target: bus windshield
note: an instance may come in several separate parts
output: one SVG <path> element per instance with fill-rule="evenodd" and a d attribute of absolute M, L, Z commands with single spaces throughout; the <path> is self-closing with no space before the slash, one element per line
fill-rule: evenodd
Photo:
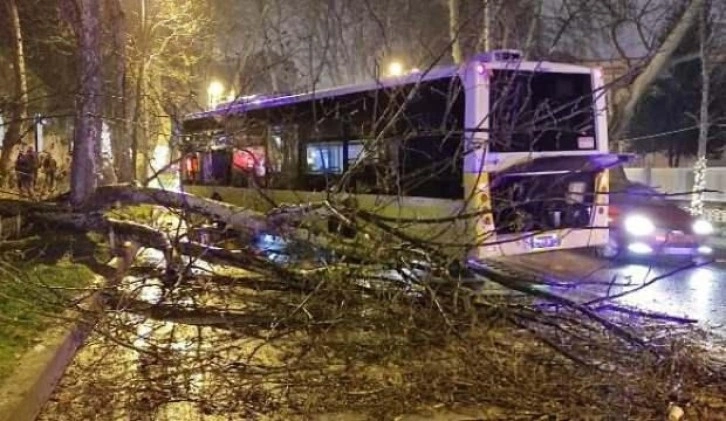
<path fill-rule="evenodd" d="M 597 149 L 595 129 L 595 113 L 591 74 L 537 72 L 514 70 L 494 70 L 490 80 L 490 140 L 489 149 L 493 152 L 540 152 L 593 151 Z"/>

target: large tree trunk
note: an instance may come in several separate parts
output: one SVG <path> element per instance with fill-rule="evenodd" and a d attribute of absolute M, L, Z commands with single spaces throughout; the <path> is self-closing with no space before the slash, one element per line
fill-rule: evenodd
<path fill-rule="evenodd" d="M 79 208 L 86 205 L 97 187 L 97 176 L 98 170 L 97 151 L 99 147 L 102 125 L 101 117 L 102 91 L 101 81 L 100 20 L 100 6 L 98 0 L 78 0 L 77 4 L 80 8 L 77 22 L 79 26 L 76 30 L 79 48 L 80 78 L 80 94 L 77 104 L 71 179 L 71 202 L 74 207 Z"/>
<path fill-rule="evenodd" d="M 490 14 L 491 4 L 492 0 L 483 0 L 482 9 L 482 27 L 480 31 L 478 43 L 478 48 L 479 52 L 487 51 L 491 49 L 490 42 L 490 19 L 491 21 Z"/>
<path fill-rule="evenodd" d="M 460 0 L 448 0 L 449 12 L 449 27 L 452 56 L 454 63 L 459 64 L 463 62 L 463 56 L 460 35 L 461 30 L 460 13 Z"/>
<path fill-rule="evenodd" d="M 141 24 L 139 44 L 140 44 L 138 61 L 136 73 L 134 101 L 134 109 L 133 118 L 130 122 L 131 126 L 132 139 L 131 156 L 134 178 L 143 180 L 146 169 L 146 163 L 144 155 L 144 145 L 146 142 L 147 130 L 145 114 L 147 113 L 145 97 L 147 93 L 146 78 L 147 80 L 147 57 L 148 45 L 150 41 L 147 29 L 146 2 L 141 2 L 140 18 Z"/>
<path fill-rule="evenodd" d="M 540 25 L 542 17 L 543 0 L 535 0 L 532 6 L 536 9 L 528 28 L 527 35 L 524 45 L 524 57 L 527 59 L 532 56 L 533 51 L 538 52 L 540 43 L 539 42 L 540 37 L 537 36 L 540 30 Z"/>
<path fill-rule="evenodd" d="M 117 181 L 123 183 L 133 182 L 134 177 L 131 156 L 131 138 L 125 122 L 130 114 L 126 83 L 127 73 L 126 39 L 127 33 L 126 16 L 119 0 L 108 0 L 107 2 L 111 18 L 113 47 L 115 56 L 113 81 L 114 97 L 112 101 L 112 113 L 114 120 L 111 125 L 112 135 L 112 149 Z"/>
<path fill-rule="evenodd" d="M 705 0 L 692 0 L 678 22 L 668 34 L 664 42 L 659 46 L 658 50 L 652 57 L 645 68 L 638 76 L 629 88 L 629 92 L 616 96 L 615 110 L 611 127 L 611 140 L 616 141 L 626 134 L 638 105 L 652 84 L 664 68 L 673 54 L 697 19 Z"/>
<path fill-rule="evenodd" d="M 12 42 L 11 48 L 15 83 L 14 90 L 14 97 L 10 109 L 8 125 L 3 141 L 3 146 L 0 155 L 0 175 L 5 181 L 11 173 L 13 152 L 15 148 L 21 141 L 25 133 L 28 100 L 27 91 L 27 83 L 23 42 L 19 16 L 16 0 L 5 0 L 5 7 L 11 30 Z"/>

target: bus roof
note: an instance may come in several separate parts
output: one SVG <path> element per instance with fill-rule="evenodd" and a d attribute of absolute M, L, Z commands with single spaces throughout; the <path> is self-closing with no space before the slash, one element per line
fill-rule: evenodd
<path fill-rule="evenodd" d="M 390 77 L 367 83 L 335 87 L 296 94 L 272 96 L 257 95 L 242 97 L 233 101 L 220 104 L 211 110 L 194 113 L 188 116 L 188 119 L 196 119 L 218 115 L 242 113 L 248 111 L 298 103 L 310 100 L 328 98 L 374 90 L 387 87 L 391 87 L 450 77 L 457 73 L 458 66 L 448 66 L 439 68 L 434 68 L 426 72 L 414 72 L 398 77 Z"/>
<path fill-rule="evenodd" d="M 305 102 L 311 100 L 322 99 L 392 87 L 451 77 L 459 73 L 460 69 L 465 69 L 473 63 L 479 62 L 492 69 L 533 70 L 561 71 L 571 73 L 588 73 L 593 69 L 589 67 L 570 64 L 543 62 L 527 62 L 523 61 L 491 62 L 482 56 L 478 56 L 462 66 L 453 66 L 435 67 L 426 71 L 415 70 L 403 76 L 389 77 L 367 83 L 335 87 L 296 94 L 271 96 L 261 96 L 257 95 L 242 97 L 230 102 L 220 104 L 213 109 L 195 113 L 188 115 L 184 120 L 194 120 L 231 114 L 240 114 L 249 111 Z"/>

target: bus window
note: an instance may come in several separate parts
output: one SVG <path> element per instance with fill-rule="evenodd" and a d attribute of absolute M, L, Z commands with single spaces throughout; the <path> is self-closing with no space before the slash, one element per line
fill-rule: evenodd
<path fill-rule="evenodd" d="M 307 168 L 307 172 L 311 174 L 342 174 L 343 170 L 343 142 L 330 142 L 328 143 L 310 143 L 306 145 Z"/>
<path fill-rule="evenodd" d="M 354 165 L 364 157 L 365 145 L 363 141 L 349 141 L 347 145 L 347 167 Z"/>
<path fill-rule="evenodd" d="M 256 177 L 258 183 L 266 174 L 266 164 L 264 147 L 258 146 L 252 146 L 240 149 L 235 148 L 232 155 L 231 176 L 231 184 L 236 187 L 248 187 L 250 184 L 250 177 Z"/>
<path fill-rule="evenodd" d="M 205 184 L 218 185 L 227 185 L 229 182 L 229 177 L 230 161 L 231 157 L 228 151 L 224 150 L 218 150 L 214 151 L 208 152 L 202 154 L 201 167 L 202 178 Z"/>
<path fill-rule="evenodd" d="M 456 199 L 463 198 L 462 173 L 461 137 L 452 135 L 447 137 L 421 137 L 410 139 L 402 143 L 399 159 L 401 176 L 400 183 L 404 195 L 422 197 Z"/>
<path fill-rule="evenodd" d="M 541 174 L 508 176 L 500 180 L 495 177 L 491 193 L 498 233 L 505 234 L 541 231 L 566 228 L 585 228 L 590 224 L 594 195 L 589 193 L 593 191 L 596 173 L 571 173 L 569 174 Z"/>
<path fill-rule="evenodd" d="M 199 158 L 197 153 L 191 153 L 186 156 L 184 160 L 183 173 L 184 181 L 191 184 L 197 184 L 200 180 L 200 165 Z"/>
<path fill-rule="evenodd" d="M 592 81 L 589 74 L 550 73 L 507 70 L 494 70 L 491 81 L 490 107 L 491 119 L 491 135 L 490 151 L 495 152 L 565 151 L 596 150 L 597 146 L 595 139 L 595 109 L 593 103 Z"/>
<path fill-rule="evenodd" d="M 267 165 L 270 172 L 277 173 L 282 172 L 284 160 L 283 139 L 282 135 L 279 133 L 272 133 L 268 139 L 268 154 Z"/>

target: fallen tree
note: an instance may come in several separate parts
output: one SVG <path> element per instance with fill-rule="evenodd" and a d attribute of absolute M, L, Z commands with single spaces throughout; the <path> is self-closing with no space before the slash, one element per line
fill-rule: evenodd
<path fill-rule="evenodd" d="M 695 368 L 648 372 L 661 364 L 684 364 L 683 348 L 675 347 L 663 336 L 691 320 L 670 319 L 597 301 L 589 305 L 552 293 L 515 273 L 480 266 L 478 282 L 471 283 L 445 269 L 452 257 L 400 230 L 386 218 L 361 212 L 363 222 L 348 218 L 355 210 L 326 202 L 296 206 L 279 206 L 266 214 L 186 194 L 127 186 L 101 187 L 81 212 L 70 207 L 62 196 L 49 203 L 0 201 L 3 214 L 20 214 L 45 230 L 92 231 L 163 251 L 164 265 L 141 262 L 119 286 L 103 291 L 110 315 L 97 328 L 95 342 L 105 348 L 116 345 L 150 359 L 129 373 L 108 374 L 115 384 L 128 374 L 140 385 L 153 384 L 156 409 L 181 396 L 203 412 L 247 415 L 285 411 L 304 415 L 313 411 L 337 411 L 347 407 L 386 418 L 438 401 L 450 405 L 467 403 L 497 408 L 509 420 L 522 411 L 575 417 L 584 408 L 598 407 L 595 413 L 639 416 L 664 412 L 663 398 L 684 406 L 683 398 L 669 398 L 670 388 L 694 387 L 694 381 L 708 371 L 710 385 L 722 384 L 714 363 L 701 360 Z M 270 231 L 314 252 L 334 248 L 334 260 L 281 262 L 268 258 L 248 242 L 253 235 Z M 379 230 L 366 230 L 367 237 L 350 242 L 319 241 L 313 236 L 299 235 L 299 227 L 314 230 L 309 221 L 339 216 L 347 224 L 373 223 Z M 185 231 L 118 217 L 124 206 L 143 203 L 164 209 L 189 225 Z M 209 219 L 226 224 L 226 229 L 238 233 L 235 248 L 200 243 L 189 235 L 197 222 Z M 599 407 L 597 400 L 637 388 L 638 408 L 619 401 Z M 531 388 L 533 399 L 517 401 L 509 388 L 491 383 L 499 370 L 512 388 Z M 175 389 L 181 378 L 204 372 L 209 384 L 193 389 Z M 71 371 L 97 387 L 111 384 L 83 370 L 98 370 L 80 363 Z M 493 282 L 519 295 L 493 296 L 479 292 L 482 282 Z M 556 379 L 581 377 L 580 392 L 564 391 Z M 640 388 L 638 377 L 664 383 L 655 389 Z M 497 391 L 496 397 L 475 397 L 482 386 Z M 390 369 L 381 387 L 372 371 Z M 244 273 L 218 274 L 221 266 L 241 268 Z M 442 360 L 443 367 L 431 369 L 427 359 Z M 266 348 L 274 348 L 274 357 L 259 359 Z M 60 395 L 81 393 L 66 384 Z M 608 389 L 599 390 L 587 382 L 606 382 Z M 407 377 L 408 388 L 401 388 L 395 376 Z M 547 410 L 544 401 L 563 402 Z M 331 385 L 348 385 L 331 394 Z M 185 352 L 177 349 L 182 334 Z M 250 348 L 244 341 L 261 341 Z M 69 409 L 69 420 L 79 413 Z M 698 356 L 696 348 L 682 345 Z M 315 391 L 328 390 L 328 398 Z M 304 405 L 308 398 L 318 406 Z M 568 399 L 581 402 L 573 407 Z"/>

